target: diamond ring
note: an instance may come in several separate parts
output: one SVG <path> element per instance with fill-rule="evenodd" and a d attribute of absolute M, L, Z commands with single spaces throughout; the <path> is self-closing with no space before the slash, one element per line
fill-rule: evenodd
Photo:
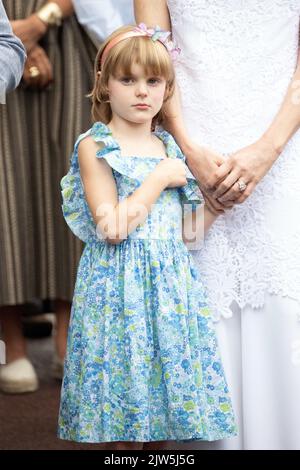
<path fill-rule="evenodd" d="M 242 192 L 246 189 L 247 185 L 243 180 L 239 180 L 237 181 L 239 188 L 240 192 Z"/>

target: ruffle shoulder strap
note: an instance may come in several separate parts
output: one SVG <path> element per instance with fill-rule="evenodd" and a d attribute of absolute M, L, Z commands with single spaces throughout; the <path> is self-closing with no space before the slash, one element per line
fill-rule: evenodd
<path fill-rule="evenodd" d="M 193 202 L 193 211 L 196 206 L 200 204 L 204 204 L 204 199 L 202 194 L 197 183 L 196 179 L 191 172 L 186 164 L 186 159 L 180 148 L 171 134 L 159 127 L 154 133 L 164 142 L 166 149 L 167 155 L 171 158 L 179 158 L 184 162 L 186 169 L 187 184 L 179 189 L 182 195 L 182 202 L 184 203 Z"/>

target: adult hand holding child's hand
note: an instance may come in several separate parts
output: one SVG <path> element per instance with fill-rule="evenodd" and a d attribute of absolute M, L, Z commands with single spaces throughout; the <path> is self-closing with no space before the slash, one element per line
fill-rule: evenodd
<path fill-rule="evenodd" d="M 229 209 L 233 206 L 233 202 L 227 202 L 224 204 L 216 199 L 213 198 L 212 195 L 220 181 L 218 174 L 219 169 L 226 161 L 224 157 L 220 154 L 207 147 L 201 146 L 193 142 L 189 142 L 187 146 L 183 150 L 186 157 L 188 166 L 195 178 L 196 178 L 205 200 L 207 206 L 215 215 L 219 215 L 227 209 Z"/>

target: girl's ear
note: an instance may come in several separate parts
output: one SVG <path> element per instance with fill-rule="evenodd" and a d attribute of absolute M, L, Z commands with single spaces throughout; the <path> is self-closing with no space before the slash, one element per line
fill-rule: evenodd
<path fill-rule="evenodd" d="M 166 102 L 170 97 L 170 87 L 167 83 L 164 95 L 164 99 L 163 102 Z"/>
<path fill-rule="evenodd" d="M 101 71 L 98 71 L 97 73 L 97 77 L 100 78 L 101 74 Z"/>

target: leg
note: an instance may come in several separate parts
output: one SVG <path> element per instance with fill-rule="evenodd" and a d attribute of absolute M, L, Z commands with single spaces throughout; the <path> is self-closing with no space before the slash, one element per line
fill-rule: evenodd
<path fill-rule="evenodd" d="M 6 362 L 9 363 L 15 360 L 26 357 L 26 342 L 22 330 L 22 323 L 21 319 L 22 315 L 22 306 L 18 305 L 19 306 L 5 306 L 0 308 L 0 318 L 2 334 L 2 338 L 6 346 Z"/>
<path fill-rule="evenodd" d="M 56 347 L 57 355 L 60 360 L 64 359 L 66 352 L 67 339 L 68 329 L 70 317 L 70 312 L 71 306 L 70 302 L 61 300 L 56 300 L 55 304 L 56 320 L 56 328 L 55 343 Z"/>
<path fill-rule="evenodd" d="M 35 371 L 31 363 L 26 357 L 26 345 L 22 330 L 22 324 L 21 320 L 22 308 L 21 306 L 15 306 L 13 307 L 2 307 L 0 310 L 0 316 L 2 328 L 3 338 L 6 348 L 6 365 L 1 366 L 0 371 L 0 390 L 6 393 L 23 393 L 36 391 L 38 387 L 38 379 Z"/>
<path fill-rule="evenodd" d="M 109 442 L 105 444 L 104 449 L 107 450 L 143 450 L 143 443 L 141 442 L 115 441 L 117 442 Z"/>

